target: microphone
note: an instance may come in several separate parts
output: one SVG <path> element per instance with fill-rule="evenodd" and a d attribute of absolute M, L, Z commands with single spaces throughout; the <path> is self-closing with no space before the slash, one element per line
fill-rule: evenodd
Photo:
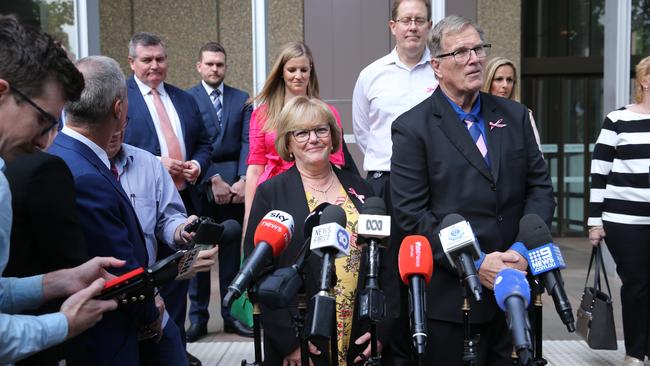
<path fill-rule="evenodd" d="M 495 280 L 494 289 L 495 298 L 499 308 L 505 312 L 507 323 L 511 333 L 514 347 L 519 357 L 519 364 L 524 365 L 529 365 L 532 361 L 532 347 L 530 335 L 530 330 L 526 309 L 530 302 L 530 288 L 524 274 L 512 268 L 506 268 L 499 272 Z"/>
<path fill-rule="evenodd" d="M 528 250 L 527 258 L 532 274 L 540 279 L 546 290 L 553 300 L 557 313 L 569 332 L 575 332 L 575 322 L 571 305 L 568 299 L 564 288 L 564 284 L 560 270 L 567 267 L 558 247 L 553 244 L 552 237 L 550 231 L 542 219 L 537 214 L 527 214 L 520 220 L 519 231 L 517 241 L 522 242 Z"/>
<path fill-rule="evenodd" d="M 455 214 L 449 214 L 443 220 L 441 224 L 442 228 L 439 233 L 439 237 L 443 250 L 452 266 L 457 269 L 458 273 L 474 296 L 477 302 L 482 300 L 482 287 L 478 277 L 474 261 L 480 259 L 480 248 L 473 233 L 471 226 L 461 215 Z"/>
<path fill-rule="evenodd" d="M 323 211 L 330 203 L 325 202 L 318 205 L 306 218 L 303 228 L 303 235 L 306 239 L 300 251 L 296 257 L 295 263 L 291 266 L 277 269 L 272 273 L 262 279 L 258 285 L 257 295 L 258 301 L 273 310 L 288 307 L 302 287 L 303 283 L 301 276 L 304 266 L 310 254 L 309 245 L 311 241 L 311 234 L 314 227 L 318 225 Z"/>
<path fill-rule="evenodd" d="M 245 262 L 237 275 L 230 285 L 222 303 L 224 307 L 230 307 L 235 300 L 250 286 L 251 282 L 257 278 L 264 267 L 271 258 L 280 254 L 291 240 L 294 227 L 294 222 L 292 216 L 285 212 L 278 210 L 272 210 L 259 223 L 254 234 L 254 238 L 255 248 Z"/>
<path fill-rule="evenodd" d="M 418 354 L 424 354 L 427 342 L 427 329 L 426 308 L 425 283 L 428 284 L 431 278 L 433 270 L 433 257 L 430 243 L 426 237 L 418 235 L 409 235 L 404 238 L 399 249 L 398 264 L 400 276 L 403 282 L 409 286 L 409 307 L 413 342 Z"/>
<path fill-rule="evenodd" d="M 359 292 L 359 316 L 361 320 L 368 319 L 375 322 L 379 322 L 384 318 L 385 312 L 385 299 L 384 295 L 379 288 L 378 276 L 380 257 L 379 248 L 386 247 L 387 240 L 384 240 L 390 236 L 391 217 L 386 215 L 386 210 L 384 201 L 378 197 L 368 197 L 362 207 L 357 226 L 357 232 L 360 244 L 368 246 L 368 273 L 366 277 L 366 281 L 365 288 Z"/>
<path fill-rule="evenodd" d="M 330 295 L 329 290 L 332 284 L 333 261 L 334 257 L 348 256 L 350 251 L 350 235 L 344 227 L 347 221 L 345 211 L 340 207 L 333 204 L 324 209 L 321 218 L 321 225 L 314 227 L 312 232 L 310 250 L 323 258 L 319 282 L 319 291 L 311 298 L 309 308 L 310 315 L 305 329 L 308 338 L 329 339 L 334 333 L 336 304 L 334 296 Z"/>

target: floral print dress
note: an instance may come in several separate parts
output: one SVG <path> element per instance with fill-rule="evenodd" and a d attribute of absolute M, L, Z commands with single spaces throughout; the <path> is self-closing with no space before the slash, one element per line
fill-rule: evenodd
<path fill-rule="evenodd" d="M 347 218 L 346 229 L 350 234 L 350 255 L 345 257 L 335 258 L 335 264 L 337 281 L 334 287 L 333 293 L 336 299 L 336 315 L 339 365 L 345 365 L 351 335 L 355 301 L 357 294 L 357 282 L 360 268 L 361 248 L 357 247 L 357 237 L 356 230 L 359 214 L 354 204 L 341 186 L 340 188 L 339 195 L 336 200 L 335 204 L 343 208 Z M 310 192 L 306 192 L 309 210 L 312 211 L 321 203 Z"/>

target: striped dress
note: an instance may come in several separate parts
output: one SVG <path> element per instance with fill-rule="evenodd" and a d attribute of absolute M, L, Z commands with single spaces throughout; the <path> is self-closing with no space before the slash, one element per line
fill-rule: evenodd
<path fill-rule="evenodd" d="M 623 108 L 607 114 L 595 146 L 591 166 L 590 213 L 588 221 L 589 226 L 601 225 L 605 221 L 623 224 L 644 225 L 650 225 L 650 114 L 641 114 Z"/>

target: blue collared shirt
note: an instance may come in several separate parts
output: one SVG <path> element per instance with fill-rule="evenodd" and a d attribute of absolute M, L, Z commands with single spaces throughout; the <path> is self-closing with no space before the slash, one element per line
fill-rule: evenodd
<path fill-rule="evenodd" d="M 475 117 L 476 121 L 478 121 L 478 126 L 481 131 L 481 133 L 487 141 L 483 115 L 481 109 L 481 98 L 479 93 L 477 98 L 472 107 L 469 113 L 464 111 L 463 109 L 454 102 L 443 92 L 443 94 L 452 107 L 454 111 L 457 115 L 464 127 L 466 127 L 465 120 L 467 120 L 467 116 L 470 115 Z"/>
<path fill-rule="evenodd" d="M 119 181 L 122 187 L 128 196 L 140 223 L 145 239 L 148 256 L 148 264 L 151 265 L 157 261 L 157 246 L 158 240 L 175 250 L 177 249 L 174 243 L 174 234 L 179 225 L 185 223 L 187 216 L 185 207 L 171 177 L 157 157 L 146 151 L 128 144 L 123 143 L 120 151 L 113 160 L 118 171 Z M 162 324 L 166 325 L 170 315 L 165 311 Z"/>
<path fill-rule="evenodd" d="M 17 361 L 34 353 L 64 341 L 68 332 L 67 318 L 60 312 L 38 316 L 10 315 L 20 311 L 36 307 L 41 304 L 43 296 L 42 289 L 43 275 L 24 278 L 0 278 L 0 364 L 6 364 Z M 4 174 L 5 164 L 2 158 L 0 158 L 0 275 L 2 274 L 8 261 L 12 220 L 11 195 L 8 182 Z"/>

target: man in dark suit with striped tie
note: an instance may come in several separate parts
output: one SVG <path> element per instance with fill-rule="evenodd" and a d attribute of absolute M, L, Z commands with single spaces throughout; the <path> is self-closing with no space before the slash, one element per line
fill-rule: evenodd
<path fill-rule="evenodd" d="M 218 223 L 231 218 L 242 224 L 244 213 L 244 191 L 247 165 L 249 133 L 249 124 L 252 108 L 248 102 L 249 96 L 246 92 L 229 86 L 223 82 L 227 72 L 227 58 L 225 49 L 217 42 L 209 42 L 200 49 L 197 70 L 203 79 L 198 84 L 187 90 L 195 99 L 199 107 L 205 127 L 211 137 L 212 149 L 211 159 L 202 183 L 205 190 L 203 206 L 203 214 L 213 217 Z M 187 332 L 187 341 L 194 342 L 207 333 L 207 323 L 209 318 L 208 307 L 210 296 L 210 272 L 202 272 L 191 280 L 189 294 L 191 302 L 189 314 L 191 325 Z M 230 242 L 220 243 L 219 256 L 219 279 L 221 298 L 225 295 L 228 286 L 234 278 L 239 268 L 241 234 L 230 238 Z M 252 337 L 252 330 L 231 315 L 229 309 L 222 306 L 221 311 L 226 332 Z"/>
<path fill-rule="evenodd" d="M 480 333 L 478 351 L 479 365 L 511 365 L 512 343 L 503 312 L 497 309 L 492 291 L 496 274 L 507 266 L 525 271 L 528 265 L 523 256 L 524 251 L 513 243 L 518 232 L 519 220 L 526 214 L 537 214 L 550 226 L 555 204 L 548 170 L 536 143 L 526 107 L 513 101 L 478 92 L 483 82 L 484 65 L 490 45 L 485 42 L 483 32 L 473 21 L 457 16 L 449 16 L 438 23 L 429 34 L 428 42 L 432 57 L 431 65 L 440 85 L 432 96 L 399 117 L 392 125 L 393 152 L 391 163 L 391 191 L 395 219 L 401 232 L 426 236 L 431 242 L 436 268 L 436 272 L 427 286 L 428 345 L 423 364 L 437 363 L 447 365 L 463 365 L 462 291 L 456 271 L 447 260 L 438 238 L 442 220 L 451 213 L 460 214 L 470 223 L 480 245 L 482 257 L 474 264 L 484 289 L 481 303 L 471 300 L 472 334 Z M 408 306 L 402 305 L 402 311 L 408 311 Z"/>

